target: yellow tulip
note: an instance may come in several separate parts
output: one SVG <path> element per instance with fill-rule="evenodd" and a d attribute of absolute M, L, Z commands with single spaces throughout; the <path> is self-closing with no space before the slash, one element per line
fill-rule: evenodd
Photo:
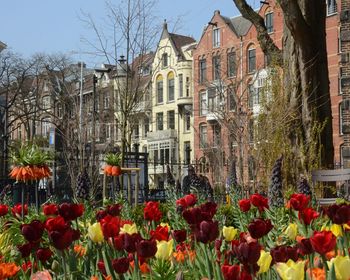
<path fill-rule="evenodd" d="M 223 235 L 226 241 L 230 242 L 231 241 L 234 239 L 238 232 L 238 230 L 231 226 L 229 227 L 224 226 L 223 229 Z"/>
<path fill-rule="evenodd" d="M 157 241 L 157 251 L 155 256 L 159 259 L 163 259 L 165 260 L 169 259 L 172 254 L 173 250 L 173 239 L 172 239 L 168 241 L 161 240 L 163 241 Z"/>
<path fill-rule="evenodd" d="M 277 271 L 282 280 L 304 280 L 304 271 L 305 261 L 295 262 L 293 260 L 289 259 L 286 263 L 277 263 L 276 265 Z"/>
<path fill-rule="evenodd" d="M 337 224 L 333 224 L 330 228 L 330 229 L 335 236 L 338 237 L 343 235 L 342 228 L 343 227 Z"/>
<path fill-rule="evenodd" d="M 88 229 L 88 235 L 91 240 L 96 243 L 102 242 L 104 239 L 103 233 L 102 230 L 100 223 L 94 223 L 94 224 L 89 226 Z"/>
<path fill-rule="evenodd" d="M 272 259 L 272 257 L 270 253 L 263 250 L 261 250 L 260 253 L 260 257 L 257 263 L 259 266 L 260 267 L 258 273 L 264 273 L 268 271 L 269 270 Z"/>
<path fill-rule="evenodd" d="M 128 224 L 124 224 L 123 227 L 120 228 L 120 233 L 126 233 L 130 235 L 131 235 L 138 232 L 137 229 L 137 227 L 135 223 L 131 224 L 133 225 Z"/>
<path fill-rule="evenodd" d="M 336 277 L 337 280 L 346 280 L 350 279 L 350 268 L 349 270 L 350 264 L 350 260 L 349 256 L 338 256 L 334 258 L 333 257 L 329 263 L 328 261 L 328 266 L 331 267 L 331 265 L 334 265 L 335 269 Z"/>
<path fill-rule="evenodd" d="M 290 224 L 289 224 L 285 231 L 283 232 L 287 235 L 289 239 L 294 240 L 295 240 L 296 237 L 298 233 L 298 228 L 297 224 L 293 223 L 292 223 Z"/>

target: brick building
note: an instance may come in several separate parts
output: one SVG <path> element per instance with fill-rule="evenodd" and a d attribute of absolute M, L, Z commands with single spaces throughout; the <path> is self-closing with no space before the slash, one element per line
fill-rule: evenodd
<path fill-rule="evenodd" d="M 254 176 L 251 152 L 253 146 L 253 117 L 259 113 L 259 105 L 261 101 L 261 91 L 269 72 L 267 59 L 261 49 L 257 37 L 257 33 L 254 27 L 246 20 L 240 16 L 231 18 L 221 15 L 219 11 L 215 11 L 213 16 L 205 28 L 194 52 L 194 135 L 195 155 L 197 171 L 206 175 L 212 183 L 220 185 L 225 184 L 231 162 L 235 159 L 237 163 L 237 171 L 239 180 L 247 185 L 253 183 Z M 350 144 L 344 132 L 346 121 L 350 121 L 343 100 L 345 96 L 346 79 L 346 71 L 348 64 L 348 54 L 344 54 L 347 49 L 347 34 L 342 40 L 339 31 L 346 32 L 346 28 L 348 13 L 343 10 L 349 9 L 349 1 L 329 1 L 327 3 L 326 34 L 331 98 L 332 102 L 333 126 L 333 137 L 335 153 L 335 162 L 337 166 L 346 166 L 348 159 L 350 164 Z M 264 19 L 268 31 L 277 46 L 281 49 L 283 34 L 283 14 L 278 5 L 273 1 L 269 1 L 261 5 L 258 12 Z M 345 102 L 350 110 L 350 102 Z"/>

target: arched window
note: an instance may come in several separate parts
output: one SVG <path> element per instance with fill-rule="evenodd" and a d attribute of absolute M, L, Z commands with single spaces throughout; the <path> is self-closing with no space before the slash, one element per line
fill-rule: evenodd
<path fill-rule="evenodd" d="M 174 101 L 175 97 L 174 82 L 174 73 L 172 72 L 170 72 L 167 77 L 168 81 L 168 102 Z"/>
<path fill-rule="evenodd" d="M 168 67 L 168 54 L 167 53 L 163 53 L 162 58 L 162 67 L 164 68 Z"/>
<path fill-rule="evenodd" d="M 207 125 L 205 124 L 200 124 L 199 128 L 200 148 L 202 148 L 202 149 L 207 147 Z"/>
<path fill-rule="evenodd" d="M 266 12 L 265 17 L 265 25 L 267 29 L 268 34 L 269 33 L 273 33 L 274 32 L 273 27 L 273 12 L 270 10 Z"/>
<path fill-rule="evenodd" d="M 247 50 L 247 69 L 248 73 L 252 73 L 255 72 L 256 68 L 256 50 L 254 45 L 253 44 L 249 46 Z"/>
<path fill-rule="evenodd" d="M 159 103 L 163 103 L 163 79 L 162 75 L 158 75 L 156 80 L 156 84 L 157 100 L 158 105 Z"/>

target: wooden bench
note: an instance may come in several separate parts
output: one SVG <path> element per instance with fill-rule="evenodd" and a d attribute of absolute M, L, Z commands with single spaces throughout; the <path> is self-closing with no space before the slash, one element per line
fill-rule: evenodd
<path fill-rule="evenodd" d="M 312 171 L 312 180 L 313 184 L 317 183 L 318 182 L 336 182 L 349 181 L 350 179 L 350 169 L 337 169 L 335 170 L 318 170 Z M 328 205 L 335 203 L 336 199 L 337 198 L 319 198 L 318 201 L 319 205 L 323 206 Z"/>

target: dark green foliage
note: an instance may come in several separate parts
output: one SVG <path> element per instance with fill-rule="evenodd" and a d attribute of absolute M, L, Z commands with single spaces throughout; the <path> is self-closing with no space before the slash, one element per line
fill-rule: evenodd
<path fill-rule="evenodd" d="M 283 185 L 282 184 L 282 164 L 283 156 L 282 156 L 278 159 L 277 159 L 273 167 L 272 172 L 271 180 L 268 192 L 269 203 L 270 207 L 283 207 L 284 205 L 284 200 L 282 190 Z"/>

